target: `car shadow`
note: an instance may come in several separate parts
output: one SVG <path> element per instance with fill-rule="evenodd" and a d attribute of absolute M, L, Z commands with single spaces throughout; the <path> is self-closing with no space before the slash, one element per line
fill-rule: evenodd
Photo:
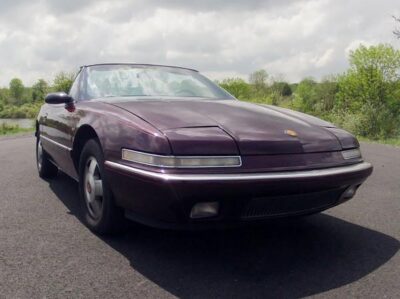
<path fill-rule="evenodd" d="M 98 237 L 128 259 L 132 268 L 173 295 L 182 298 L 255 298 L 278 297 L 295 298 L 317 294 L 351 283 L 367 275 L 387 262 L 399 250 L 400 242 L 394 238 L 379 232 L 324 214 L 320 214 L 311 217 L 280 221 L 274 221 L 259 227 L 191 232 L 157 230 L 141 226 L 133 226 L 126 234 L 116 237 Z M 61 174 L 58 179 L 49 181 L 50 188 L 71 212 L 80 219 L 77 186 L 76 182 Z"/>

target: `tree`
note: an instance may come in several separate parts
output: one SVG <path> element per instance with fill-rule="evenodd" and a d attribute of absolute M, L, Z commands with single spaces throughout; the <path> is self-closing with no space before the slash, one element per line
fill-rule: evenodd
<path fill-rule="evenodd" d="M 32 87 L 32 100 L 33 102 L 42 101 L 44 100 L 45 96 L 48 92 L 49 88 L 48 83 L 43 79 L 39 79 Z"/>
<path fill-rule="evenodd" d="M 63 91 L 67 93 L 68 93 L 73 83 L 75 75 L 73 73 L 61 72 L 55 76 L 55 78 L 53 84 L 53 90 L 56 91 Z"/>
<path fill-rule="evenodd" d="M 315 88 L 317 83 L 311 78 L 304 78 L 298 85 L 295 92 L 293 102 L 293 108 L 300 111 L 305 112 L 312 113 L 315 109 L 315 105 L 317 101 L 316 92 Z"/>
<path fill-rule="evenodd" d="M 315 90 L 316 103 L 315 104 L 315 109 L 317 112 L 322 114 L 331 113 L 334 107 L 335 103 L 336 95 L 338 91 L 338 84 L 335 78 L 326 78 L 316 85 Z"/>
<path fill-rule="evenodd" d="M 5 105 L 7 104 L 7 100 L 9 97 L 9 90 L 6 88 L 0 88 L 0 105 L 4 106 Z"/>
<path fill-rule="evenodd" d="M 400 29 L 399 29 L 396 27 L 393 32 L 395 36 L 396 34 L 397 38 L 400 38 Z M 395 22 L 400 23 L 400 18 L 398 18 L 394 16 L 393 15 L 393 20 L 394 18 Z"/>
<path fill-rule="evenodd" d="M 239 99 L 248 100 L 250 100 L 251 94 L 251 86 L 242 79 L 238 78 L 227 78 L 218 84 L 234 96 Z"/>
<path fill-rule="evenodd" d="M 350 66 L 349 70 L 343 75 L 339 77 L 338 85 L 339 89 L 337 96 L 337 109 L 344 110 L 360 117 L 356 129 L 357 133 L 364 136 L 375 138 L 385 138 L 396 135 L 399 131 L 400 123 L 399 112 L 400 114 L 400 51 L 395 49 L 389 45 L 379 44 L 381 45 L 367 47 L 362 45 L 356 50 L 351 52 L 349 60 Z"/>
<path fill-rule="evenodd" d="M 287 97 L 288 96 L 292 95 L 292 91 L 290 86 L 287 82 L 279 81 L 278 82 L 274 82 L 271 87 L 272 90 L 276 92 L 281 96 Z"/>
<path fill-rule="evenodd" d="M 23 102 L 24 86 L 22 82 L 19 78 L 14 78 L 10 81 L 9 85 L 10 99 L 9 99 L 11 103 L 17 105 L 21 105 Z"/>
<path fill-rule="evenodd" d="M 0 91 L 0 110 L 1 112 L 4 108 L 4 107 L 6 104 L 8 96 L 7 97 L 8 90 L 4 88 L 1 88 Z"/>
<path fill-rule="evenodd" d="M 268 73 L 264 70 L 261 69 L 256 71 L 251 74 L 250 73 L 249 80 L 250 84 L 252 84 L 257 92 L 260 92 L 265 91 L 266 87 L 267 88 Z"/>

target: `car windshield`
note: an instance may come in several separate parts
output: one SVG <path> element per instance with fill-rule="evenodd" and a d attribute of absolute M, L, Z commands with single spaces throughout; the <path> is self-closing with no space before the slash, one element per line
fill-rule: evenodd
<path fill-rule="evenodd" d="M 159 66 L 137 65 L 95 65 L 87 68 L 85 78 L 86 82 L 85 86 L 86 92 L 85 98 L 92 99 L 107 97 L 139 97 L 143 98 L 150 97 L 198 98 L 219 99 L 232 99 L 231 95 L 203 76 L 196 71 L 180 68 Z"/>

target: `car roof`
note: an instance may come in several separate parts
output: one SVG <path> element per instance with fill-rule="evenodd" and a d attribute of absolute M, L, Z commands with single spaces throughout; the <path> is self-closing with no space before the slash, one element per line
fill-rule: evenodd
<path fill-rule="evenodd" d="M 99 64 L 94 64 L 84 65 L 79 68 L 95 66 L 108 65 L 123 65 L 142 66 L 149 66 L 162 67 L 175 68 L 188 70 L 198 72 L 198 70 L 193 69 L 184 67 L 167 65 L 156 64 L 130 63 L 97 63 Z"/>

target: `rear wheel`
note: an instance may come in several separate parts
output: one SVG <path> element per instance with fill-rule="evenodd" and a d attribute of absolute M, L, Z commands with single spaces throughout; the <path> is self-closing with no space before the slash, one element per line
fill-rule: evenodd
<path fill-rule="evenodd" d="M 50 162 L 48 154 L 47 154 L 43 148 L 42 143 L 40 139 L 40 137 L 37 138 L 36 147 L 36 162 L 39 175 L 42 178 L 52 178 L 56 176 L 58 172 L 58 168 L 51 162 Z"/>
<path fill-rule="evenodd" d="M 81 200 L 83 206 L 84 220 L 87 226 L 93 231 L 100 234 L 106 234 L 119 232 L 122 228 L 124 219 L 123 210 L 115 205 L 114 199 L 105 176 L 104 169 L 104 160 L 102 151 L 98 141 L 91 139 L 85 145 L 80 156 L 79 171 L 79 188 Z"/>

